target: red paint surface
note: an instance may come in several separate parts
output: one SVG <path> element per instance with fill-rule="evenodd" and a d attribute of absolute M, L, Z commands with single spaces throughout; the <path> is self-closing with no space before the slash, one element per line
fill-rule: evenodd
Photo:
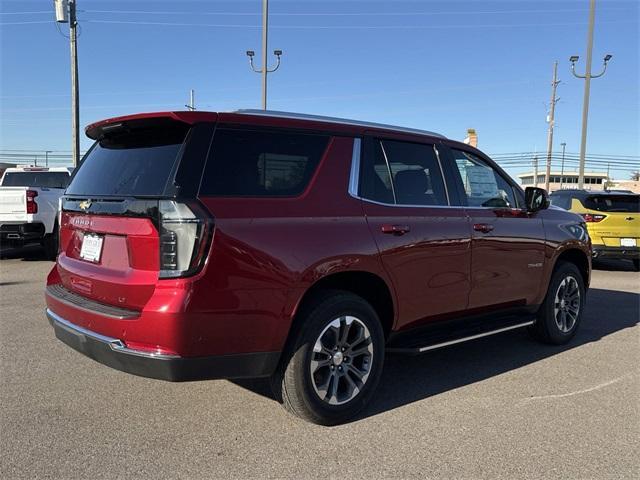
<path fill-rule="evenodd" d="M 393 293 L 395 330 L 406 329 L 449 315 L 492 308 L 496 304 L 536 305 L 542 301 L 555 260 L 564 249 L 574 248 L 589 254 L 589 245 L 569 238 L 561 226 L 571 220 L 567 213 L 549 209 L 531 216 L 520 211 L 495 209 L 393 207 L 364 202 L 347 194 L 354 135 L 364 135 L 365 128 L 347 125 L 225 113 L 190 112 L 167 112 L 159 114 L 143 114 L 107 120 L 87 127 L 88 132 L 108 123 L 161 116 L 188 123 L 203 121 L 328 130 L 335 135 L 306 191 L 297 198 L 227 198 L 205 197 L 198 199 L 215 219 L 215 231 L 204 269 L 194 277 L 170 280 L 159 279 L 159 237 L 150 219 L 63 213 L 61 225 L 61 253 L 48 278 L 48 284 L 62 283 L 66 288 L 96 301 L 139 311 L 137 319 L 117 320 L 68 306 L 47 295 L 47 306 L 59 315 L 83 327 L 145 349 L 193 356 L 274 351 L 282 349 L 300 299 L 314 283 L 330 274 L 353 271 L 371 273 L 381 278 Z M 87 233 L 104 234 L 103 255 L 98 265 L 79 258 L 82 237 Z M 382 232 L 385 224 L 410 227 L 402 236 Z M 425 137 L 395 132 L 392 138 L 424 141 Z M 490 224 L 493 228 L 486 233 L 472 229 L 477 223 Z M 367 133 L 381 130 L 366 128 Z"/>

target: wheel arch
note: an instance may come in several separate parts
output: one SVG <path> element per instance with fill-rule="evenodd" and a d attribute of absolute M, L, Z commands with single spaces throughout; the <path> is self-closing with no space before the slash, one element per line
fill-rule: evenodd
<path fill-rule="evenodd" d="M 383 278 L 376 274 L 366 271 L 357 271 L 350 270 L 330 274 L 320 278 L 307 288 L 299 299 L 292 314 L 292 320 L 284 346 L 283 351 L 291 347 L 291 342 L 295 339 L 303 323 L 303 313 L 323 292 L 334 290 L 346 291 L 359 296 L 371 304 L 380 319 L 386 339 L 393 328 L 395 320 L 396 308 L 391 288 Z"/>
<path fill-rule="evenodd" d="M 574 264 L 579 269 L 584 281 L 585 288 L 589 287 L 590 279 L 590 270 L 591 272 L 590 260 L 586 253 L 582 249 L 576 248 L 568 248 L 561 252 L 556 258 L 553 267 L 552 272 L 555 270 L 560 262 L 565 262 Z"/>

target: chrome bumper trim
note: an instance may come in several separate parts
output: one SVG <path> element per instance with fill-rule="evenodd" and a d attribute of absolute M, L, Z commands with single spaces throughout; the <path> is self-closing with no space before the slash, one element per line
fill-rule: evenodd
<path fill-rule="evenodd" d="M 47 308 L 46 314 L 51 324 L 57 326 L 78 337 L 87 337 L 109 346 L 111 350 L 123 354 L 155 359 L 171 359 L 182 358 L 178 355 L 154 353 L 137 350 L 126 347 L 125 343 L 121 340 L 116 338 L 106 336 L 79 326 L 61 317 Z"/>

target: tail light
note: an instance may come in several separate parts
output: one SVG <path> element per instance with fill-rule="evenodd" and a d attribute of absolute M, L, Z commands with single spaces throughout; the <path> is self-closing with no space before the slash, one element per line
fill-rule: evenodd
<path fill-rule="evenodd" d="M 34 214 L 38 212 L 38 206 L 34 198 L 38 196 L 38 192 L 33 190 L 27 190 L 26 193 L 26 210 L 28 214 Z"/>
<path fill-rule="evenodd" d="M 606 215 L 594 214 L 587 213 L 585 214 L 581 214 L 585 221 L 585 222 L 590 223 L 597 223 L 601 221 L 606 218 Z"/>
<path fill-rule="evenodd" d="M 187 204 L 169 200 L 161 200 L 159 203 L 160 223 L 160 278 L 172 278 L 192 275 L 199 271 L 204 263 L 210 243 L 213 226 L 212 220 L 200 206 L 194 203 Z"/>

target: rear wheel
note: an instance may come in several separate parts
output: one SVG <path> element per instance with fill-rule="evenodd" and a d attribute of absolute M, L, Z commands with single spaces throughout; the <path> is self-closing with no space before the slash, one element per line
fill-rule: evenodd
<path fill-rule="evenodd" d="M 374 393 L 382 371 L 384 356 L 384 334 L 375 310 L 362 298 L 347 292 L 334 291 L 321 295 L 303 314 L 302 323 L 292 348 L 283 359 L 281 367 L 272 380 L 276 396 L 280 397 L 285 408 L 304 420 L 323 425 L 338 424 L 351 418 L 366 406 Z"/>
<path fill-rule="evenodd" d="M 539 311 L 537 321 L 529 330 L 535 338 L 545 343 L 556 344 L 563 344 L 568 342 L 576 333 L 582 317 L 585 295 L 584 280 L 578 268 L 573 263 L 561 262 L 557 266 L 553 274 L 545 300 Z"/>
<path fill-rule="evenodd" d="M 640 258 L 636 258 L 632 260 L 634 261 L 633 262 L 634 268 L 636 271 L 640 271 Z"/>

